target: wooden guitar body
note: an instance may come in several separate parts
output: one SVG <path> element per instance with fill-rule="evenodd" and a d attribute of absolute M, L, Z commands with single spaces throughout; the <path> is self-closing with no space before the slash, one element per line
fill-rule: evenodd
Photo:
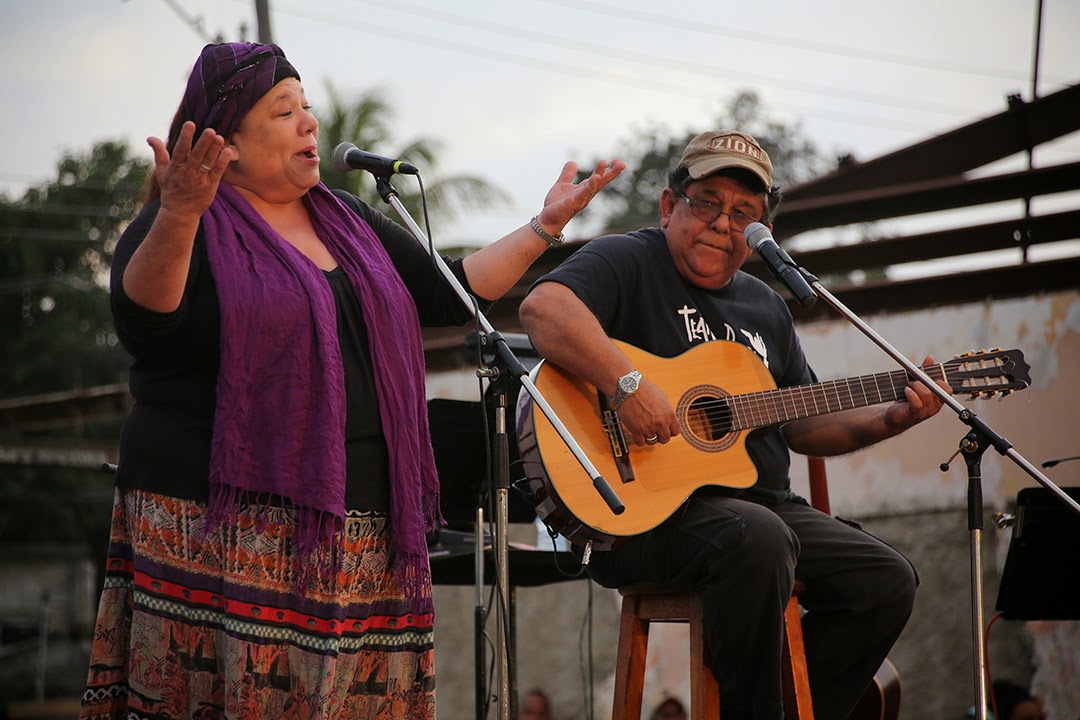
<path fill-rule="evenodd" d="M 901 696 L 901 682 L 896 668 L 887 657 L 875 675 L 873 680 L 852 712 L 847 720 L 898 720 Z"/>

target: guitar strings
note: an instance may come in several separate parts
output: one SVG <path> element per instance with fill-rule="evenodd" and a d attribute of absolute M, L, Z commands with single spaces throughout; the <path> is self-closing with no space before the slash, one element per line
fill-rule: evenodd
<path fill-rule="evenodd" d="M 889 373 L 866 375 L 853 378 L 738 395 L 722 399 L 723 404 L 731 407 L 732 422 L 724 424 L 735 430 L 758 427 L 810 416 L 898 399 L 910 380 L 906 371 L 898 370 Z M 944 376 L 944 364 L 925 368 L 933 378 L 936 370 Z M 705 406 L 719 401 L 704 400 L 701 404 Z"/>
<path fill-rule="evenodd" d="M 814 384 L 774 389 L 718 398 L 705 398 L 691 403 L 691 407 L 704 413 L 714 436 L 720 436 L 732 431 L 760 427 L 790 420 L 899 399 L 912 378 L 904 369 L 886 373 L 872 374 Z M 924 367 L 924 371 L 934 380 L 940 380 L 973 362 L 972 358 L 956 358 L 949 361 Z M 621 421 L 616 413 L 612 413 L 612 421 L 605 420 L 605 430 L 616 433 L 624 448 L 628 447 Z M 993 378 L 981 378 L 983 387 L 1005 384 L 1005 380 L 999 377 L 995 383 Z M 979 365 L 985 368 L 985 362 L 978 360 Z"/>

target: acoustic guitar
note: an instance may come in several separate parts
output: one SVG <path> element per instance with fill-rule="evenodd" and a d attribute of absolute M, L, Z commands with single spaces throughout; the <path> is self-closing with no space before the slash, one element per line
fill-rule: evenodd
<path fill-rule="evenodd" d="M 681 433 L 666 444 L 631 446 L 624 437 L 617 414 L 611 411 L 607 399 L 590 384 L 552 364 L 541 361 L 530 376 L 553 410 L 624 504 L 625 512 L 616 516 L 595 489 L 589 477 L 528 393 L 521 393 L 517 415 L 517 432 L 522 464 L 539 515 L 569 541 L 599 550 L 613 547 L 620 539 L 647 531 L 667 519 L 695 489 L 708 485 L 747 489 L 757 481 L 757 472 L 745 448 L 746 435 L 753 429 L 902 398 L 910 377 L 903 370 L 777 389 L 767 368 L 749 348 L 730 341 L 715 341 L 696 346 L 678 357 L 664 359 L 619 341 L 615 342 L 640 372 L 664 391 L 675 409 Z M 1005 395 L 1030 385 L 1029 368 L 1019 350 L 992 350 L 967 354 L 923 369 L 934 380 L 944 379 L 955 393 L 981 397 Z"/>

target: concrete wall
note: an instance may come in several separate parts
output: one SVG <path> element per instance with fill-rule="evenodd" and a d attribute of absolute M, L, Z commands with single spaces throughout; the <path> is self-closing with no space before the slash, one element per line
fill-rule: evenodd
<path fill-rule="evenodd" d="M 970 577 L 970 536 L 966 512 L 967 470 L 959 457 L 945 473 L 937 467 L 954 453 L 968 428 L 947 408 L 936 418 L 880 446 L 826 463 L 833 513 L 858 519 L 866 529 L 904 551 L 918 567 L 922 581 L 914 615 L 891 655 L 902 680 L 901 720 L 961 718 L 974 699 Z M 1068 293 L 862 318 L 906 356 L 918 363 L 929 351 L 940 361 L 967 350 L 991 347 L 1020 348 L 1031 367 L 1032 387 L 1004 399 L 963 401 L 1036 467 L 1046 458 L 1080 455 L 1080 436 L 1073 418 L 1080 398 L 1080 294 Z M 582 580 L 517 591 L 518 688 L 542 687 L 552 695 L 559 720 L 587 717 L 585 698 L 591 694 L 596 718 L 608 717 L 617 630 L 618 595 Z M 1075 720 L 1080 714 L 1080 622 L 1025 623 L 1000 620 L 992 623 L 988 644 L 992 677 L 1029 682 L 1047 700 L 1049 720 Z M 440 719 L 474 718 L 472 640 L 473 589 L 436 588 Z M 845 320 L 804 325 L 800 331 L 808 355 L 823 380 L 894 370 L 894 362 Z M 665 692 L 686 698 L 686 629 L 674 626 L 661 629 L 652 641 L 646 701 L 657 701 Z M 985 515 L 1007 508 L 1020 489 L 1038 484 L 1011 461 L 991 450 L 984 455 L 982 465 Z M 985 620 L 992 619 L 1001 570 L 1011 534 L 988 521 L 982 535 Z M 429 379 L 429 396 L 476 399 L 476 377 L 468 371 Z M 1045 471 L 1059 486 L 1080 486 L 1080 460 Z M 808 493 L 805 466 L 795 461 L 795 488 Z M 1080 569 L 1075 548 L 1061 548 L 1061 562 Z M 536 533 L 529 526 L 514 529 L 518 539 L 533 540 Z M 591 610 L 591 653 L 584 628 Z"/>
<path fill-rule="evenodd" d="M 46 546 L 6 545 L 0 564 L 0 616 L 3 620 L 4 637 L 0 638 L 0 708 L 12 698 L 27 699 L 42 691 L 46 696 L 80 694 L 85 682 L 90 639 L 95 621 L 97 601 L 96 569 L 90 558 L 72 551 L 70 546 Z M 47 633 L 44 644 L 40 632 L 44 626 Z"/>

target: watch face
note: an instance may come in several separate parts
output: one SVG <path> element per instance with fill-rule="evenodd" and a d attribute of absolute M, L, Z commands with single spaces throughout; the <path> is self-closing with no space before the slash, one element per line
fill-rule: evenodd
<path fill-rule="evenodd" d="M 623 391 L 629 393 L 635 391 L 638 385 L 638 380 L 636 375 L 627 375 L 620 379 L 619 386 Z"/>

